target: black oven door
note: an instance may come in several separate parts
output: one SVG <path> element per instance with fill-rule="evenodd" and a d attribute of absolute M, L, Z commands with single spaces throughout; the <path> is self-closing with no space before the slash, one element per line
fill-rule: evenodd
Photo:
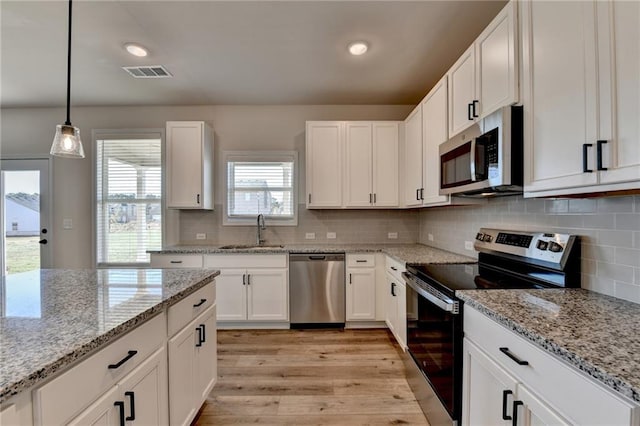
<path fill-rule="evenodd" d="M 462 378 L 462 315 L 458 313 L 458 302 L 449 299 L 450 304 L 437 299 L 437 296 L 426 297 L 423 288 L 416 288 L 415 282 L 407 280 L 407 346 L 410 354 L 453 420 L 460 420 L 461 416 Z"/>

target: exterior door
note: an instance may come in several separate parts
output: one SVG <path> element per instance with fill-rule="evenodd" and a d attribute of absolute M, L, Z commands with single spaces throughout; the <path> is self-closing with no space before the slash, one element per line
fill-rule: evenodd
<path fill-rule="evenodd" d="M 2 177 L 1 181 L 3 229 L 2 234 L 2 258 L 0 264 L 4 273 L 11 274 L 52 267 L 51 248 L 49 182 L 49 159 L 14 159 L 1 161 Z"/>

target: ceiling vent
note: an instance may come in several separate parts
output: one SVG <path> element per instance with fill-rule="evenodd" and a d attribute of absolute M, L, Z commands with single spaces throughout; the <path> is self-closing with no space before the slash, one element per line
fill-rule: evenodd
<path fill-rule="evenodd" d="M 155 65 L 153 66 L 142 66 L 122 67 L 125 71 L 135 78 L 168 78 L 172 77 L 168 70 L 161 65 Z"/>

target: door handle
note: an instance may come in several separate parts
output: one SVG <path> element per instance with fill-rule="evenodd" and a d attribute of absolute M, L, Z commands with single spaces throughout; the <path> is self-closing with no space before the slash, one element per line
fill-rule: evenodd
<path fill-rule="evenodd" d="M 395 297 L 396 295 L 394 290 L 395 290 L 396 283 L 395 285 L 395 283 L 391 283 L 391 295 Z"/>
<path fill-rule="evenodd" d="M 130 415 L 124 420 L 131 421 L 135 420 L 135 395 L 133 391 L 128 391 L 124 393 L 124 395 L 129 397 L 130 407 Z"/>
<path fill-rule="evenodd" d="M 479 102 L 478 100 L 473 100 L 472 104 L 473 116 L 474 118 L 478 118 L 480 116 L 477 114 L 476 107 Z"/>
<path fill-rule="evenodd" d="M 201 347 L 203 342 L 202 330 L 200 326 L 196 327 L 196 329 L 198 335 L 198 341 L 195 346 L 197 347 Z"/>
<path fill-rule="evenodd" d="M 349 284 L 352 284 L 352 275 L 350 272 L 349 277 Z"/>
<path fill-rule="evenodd" d="M 200 204 L 200 194 L 197 194 L 197 204 Z"/>
<path fill-rule="evenodd" d="M 608 170 L 608 168 L 607 167 L 603 167 L 602 158 L 602 145 L 609 143 L 605 140 L 598 140 L 597 143 L 596 147 L 597 153 L 596 151 L 597 159 L 597 170 Z"/>
<path fill-rule="evenodd" d="M 517 363 L 519 365 L 529 365 L 528 361 L 522 360 L 520 359 L 512 353 L 510 351 L 508 347 L 500 347 L 499 350 L 506 355 L 511 359 Z"/>
<path fill-rule="evenodd" d="M 474 104 L 470 103 L 468 105 L 468 119 L 469 121 L 473 121 L 474 118 L 473 117 L 472 111 L 473 105 Z"/>
<path fill-rule="evenodd" d="M 507 397 L 512 394 L 514 393 L 510 390 L 503 390 L 502 411 L 502 419 L 505 420 L 512 420 L 512 417 L 507 415 Z"/>
<path fill-rule="evenodd" d="M 206 303 L 207 299 L 205 298 L 201 298 L 199 303 L 193 304 L 194 309 L 195 308 L 199 307 L 205 303 Z"/>
<path fill-rule="evenodd" d="M 583 168 L 583 173 L 592 173 L 593 171 L 594 170 L 588 168 L 588 149 L 594 145 L 586 142 L 585 144 L 583 144 L 582 156 Z"/>
<path fill-rule="evenodd" d="M 40 244 L 46 245 L 48 242 L 48 240 L 47 239 L 42 239 L 37 242 Z"/>
<path fill-rule="evenodd" d="M 115 364 L 112 364 L 108 365 L 108 369 L 117 369 L 129 360 L 135 356 L 138 352 L 135 350 L 129 350 L 126 356 L 120 360 L 120 361 Z"/>
<path fill-rule="evenodd" d="M 116 401 L 115 403 L 114 401 L 114 406 L 118 407 L 119 411 L 119 422 L 120 426 L 125 426 L 125 419 L 124 406 L 124 402 L 122 401 Z"/>
<path fill-rule="evenodd" d="M 517 426 L 518 416 L 518 407 L 523 405 L 525 404 L 521 401 L 514 400 L 513 403 L 513 419 L 512 426 Z"/>

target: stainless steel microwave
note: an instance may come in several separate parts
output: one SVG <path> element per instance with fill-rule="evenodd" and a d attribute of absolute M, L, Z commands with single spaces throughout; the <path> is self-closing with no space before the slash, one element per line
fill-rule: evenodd
<path fill-rule="evenodd" d="M 471 127 L 440 145 L 439 149 L 440 161 L 440 195 L 450 194 L 473 197 L 479 197 L 522 194 L 523 176 L 523 106 L 512 106 L 502 108 L 471 126 Z"/>

